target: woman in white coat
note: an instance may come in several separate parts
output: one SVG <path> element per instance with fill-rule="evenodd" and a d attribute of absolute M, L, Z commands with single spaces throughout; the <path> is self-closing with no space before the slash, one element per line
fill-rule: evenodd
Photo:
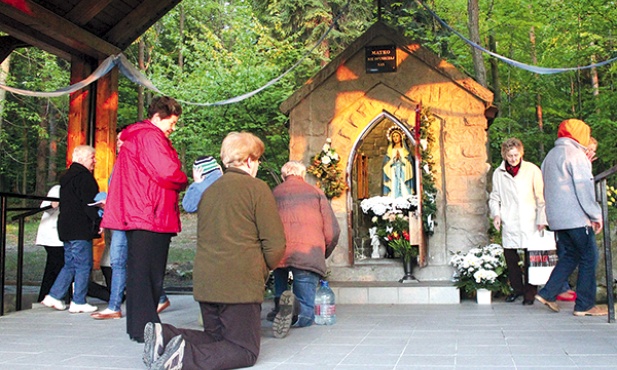
<path fill-rule="evenodd" d="M 523 143 L 517 138 L 508 138 L 502 144 L 501 153 L 504 160 L 493 173 L 492 188 L 489 201 L 490 214 L 496 229 L 502 228 L 502 243 L 508 271 L 508 277 L 513 292 L 506 298 L 506 302 L 514 302 L 519 296 L 524 296 L 523 305 L 532 305 L 538 287 L 524 282 L 522 270 L 519 266 L 520 259 L 517 249 L 525 249 L 525 269 L 528 269 L 527 245 L 523 245 L 536 230 L 543 230 L 547 224 L 543 191 L 544 186 L 541 171 L 535 164 L 522 160 L 524 153 Z"/>
<path fill-rule="evenodd" d="M 59 238 L 57 228 L 57 222 L 59 213 L 58 202 L 46 201 L 42 201 L 41 208 L 46 207 L 51 205 L 51 207 L 43 212 L 37 232 L 35 244 L 44 247 L 47 255 L 44 273 L 42 278 L 38 302 L 41 302 L 49 292 L 49 291 L 60 271 L 64 265 L 64 244 Z M 55 185 L 48 192 L 47 197 L 55 197 L 59 199 L 60 185 Z"/>

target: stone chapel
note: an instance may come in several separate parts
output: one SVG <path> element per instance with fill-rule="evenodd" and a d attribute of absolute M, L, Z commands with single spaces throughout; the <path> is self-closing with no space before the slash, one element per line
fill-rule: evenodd
<path fill-rule="evenodd" d="M 367 282 L 379 283 L 397 282 L 402 275 L 401 259 L 372 258 L 366 216 L 359 207 L 362 199 L 382 194 L 382 162 L 388 146 L 388 131 L 395 127 L 405 134 L 405 142 L 416 156 L 422 149 L 414 132 L 419 109 L 429 109 L 433 118 L 429 129 L 434 139 L 432 150 L 434 183 L 437 190 L 434 234 L 417 236 L 420 246 L 419 265 L 413 271 L 420 283 L 449 286 L 454 270 L 449 264 L 451 251 L 465 250 L 488 242 L 487 196 L 487 127 L 496 113 L 493 103 L 493 93 L 418 43 L 408 39 L 382 22 L 377 22 L 285 101 L 279 107 L 289 117 L 290 159 L 300 161 L 308 167 L 313 156 L 321 151 L 328 138 L 339 156 L 347 187 L 342 195 L 330 201 L 341 227 L 339 243 L 328 262 L 330 282 L 351 285 Z M 416 187 L 422 169 L 415 160 Z M 315 184 L 316 179 L 307 173 L 306 180 Z M 422 234 L 421 227 L 410 230 Z"/>

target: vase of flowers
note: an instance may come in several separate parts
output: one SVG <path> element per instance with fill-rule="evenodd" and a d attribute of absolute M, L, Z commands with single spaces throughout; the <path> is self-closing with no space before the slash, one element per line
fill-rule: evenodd
<path fill-rule="evenodd" d="M 468 294 L 478 294 L 479 289 L 485 289 L 491 292 L 501 292 L 506 295 L 509 291 L 507 283 L 506 268 L 503 249 L 499 244 L 490 244 L 490 245 L 473 248 L 466 252 L 455 252 L 450 262 L 457 270 L 454 278 L 454 282 L 457 287 L 462 289 Z"/>
<path fill-rule="evenodd" d="M 328 138 L 321 151 L 312 158 L 311 165 L 307 168 L 307 172 L 313 175 L 317 178 L 317 186 L 321 188 L 328 199 L 340 196 L 347 188 L 342 175 L 342 171 L 339 167 L 340 158 L 335 149 L 331 145 L 331 139 Z"/>
<path fill-rule="evenodd" d="M 377 196 L 362 200 L 360 205 L 363 212 L 371 217 L 371 221 L 373 225 L 369 230 L 371 237 L 371 243 L 374 248 L 379 246 L 383 242 L 394 258 L 394 254 L 401 256 L 408 251 L 414 249 L 417 257 L 418 246 L 412 246 L 409 242 L 409 212 L 417 210 L 418 200 L 416 196 L 396 198 L 381 196 Z M 402 243 L 402 245 L 395 245 L 398 243 Z"/>

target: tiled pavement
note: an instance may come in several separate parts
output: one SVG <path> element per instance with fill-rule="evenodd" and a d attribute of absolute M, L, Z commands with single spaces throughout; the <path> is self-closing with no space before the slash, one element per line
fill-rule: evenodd
<path fill-rule="evenodd" d="M 562 312 L 554 313 L 538 303 L 532 306 L 497 301 L 487 307 L 467 300 L 455 305 L 337 305 L 337 324 L 327 327 L 317 326 L 292 330 L 286 339 L 274 339 L 270 332 L 270 322 L 262 321 L 262 349 L 255 369 L 462 369 L 518 369 L 617 368 L 617 323 L 609 324 L 606 317 L 576 317 L 572 315 L 573 303 L 561 303 Z M 140 358 L 144 346 L 130 341 L 125 333 L 125 320 L 95 321 L 86 314 L 72 314 L 55 311 L 38 305 L 34 308 L 0 317 L 0 369 L 144 369 Z M 163 321 L 179 326 L 198 328 L 198 307 L 190 295 L 175 295 L 170 297 L 173 305 L 161 315 Z M 272 301 L 264 303 L 262 317 L 271 309 Z"/>

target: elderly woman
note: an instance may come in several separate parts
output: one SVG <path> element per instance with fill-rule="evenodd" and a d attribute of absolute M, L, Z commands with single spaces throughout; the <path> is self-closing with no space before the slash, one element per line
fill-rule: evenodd
<path fill-rule="evenodd" d="M 224 139 L 221 149 L 221 159 L 226 169 L 224 175 L 206 189 L 198 206 L 197 247 L 194 266 L 194 299 L 199 302 L 204 325 L 203 331 L 176 328 L 169 324 L 148 323 L 144 331 L 145 344 L 143 360 L 148 368 L 157 369 L 179 368 L 192 369 L 215 369 L 248 367 L 255 364 L 260 350 L 261 323 L 260 314 L 265 284 L 271 270 L 277 267 L 285 251 L 285 235 L 275 200 L 269 187 L 264 181 L 255 178 L 264 149 L 264 143 L 253 134 L 232 132 Z"/>
<path fill-rule="evenodd" d="M 493 189 L 490 194 L 489 207 L 494 226 L 498 231 L 502 226 L 502 243 L 508 271 L 508 277 L 513 293 L 506 297 L 506 302 L 514 302 L 519 296 L 524 295 L 523 305 L 532 305 L 538 287 L 524 282 L 522 271 L 519 265 L 520 259 L 517 249 L 526 249 L 524 242 L 537 230 L 543 230 L 547 224 L 543 191 L 544 186 L 541 171 L 535 164 L 522 160 L 524 153 L 523 143 L 517 138 L 508 138 L 502 144 L 501 153 L 504 160 L 494 172 L 492 182 Z M 524 264 L 528 269 L 528 257 Z"/>

